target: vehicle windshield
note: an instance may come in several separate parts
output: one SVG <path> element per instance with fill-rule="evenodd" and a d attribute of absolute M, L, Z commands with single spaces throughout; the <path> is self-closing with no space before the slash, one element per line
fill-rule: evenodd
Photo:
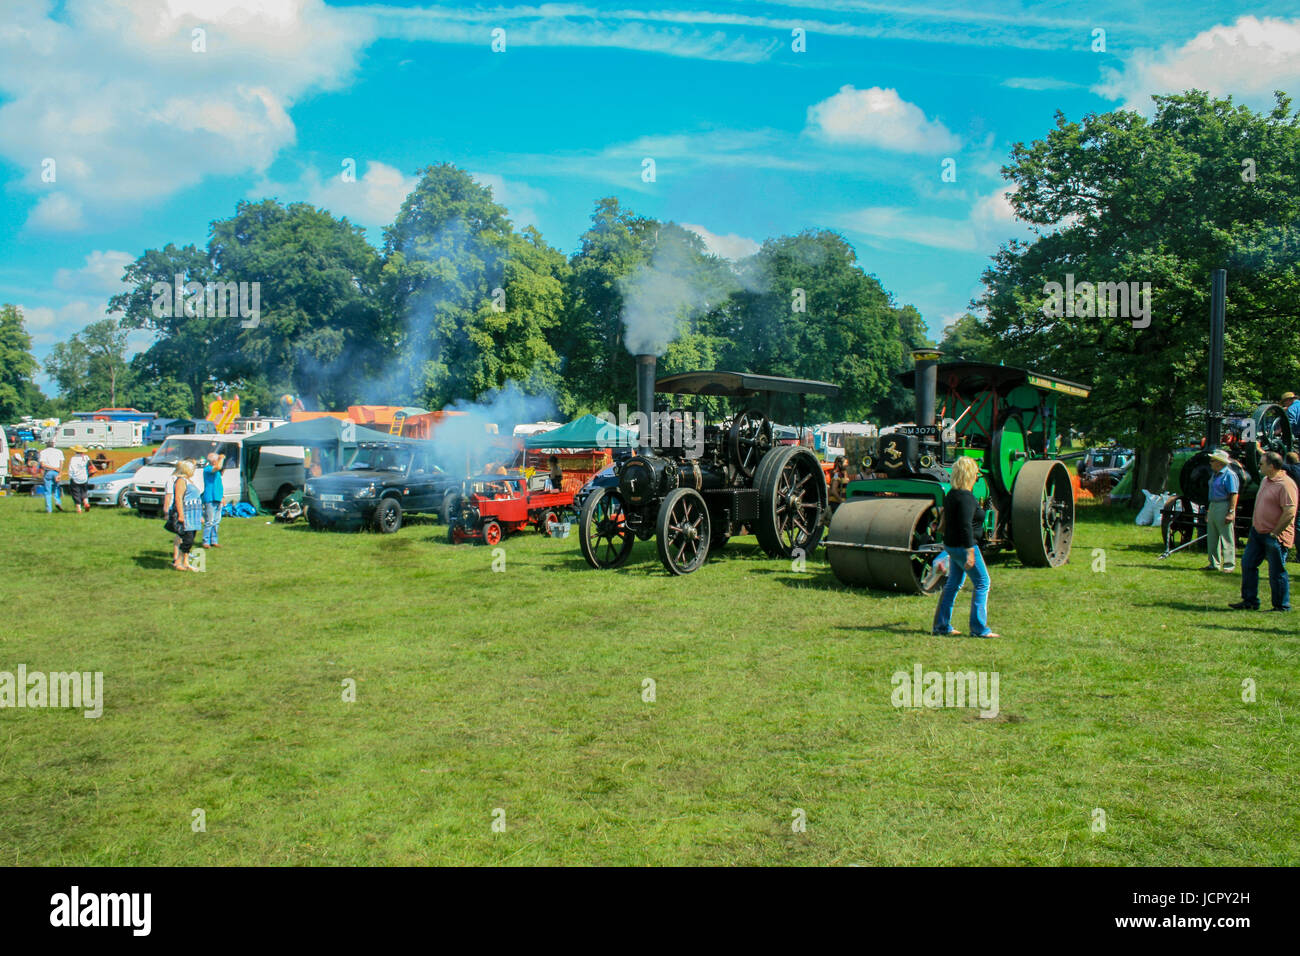
<path fill-rule="evenodd" d="M 361 446 L 348 466 L 348 470 L 364 470 L 405 472 L 413 455 L 410 450 L 387 446 Z"/>
<path fill-rule="evenodd" d="M 138 470 L 143 466 L 147 459 L 142 457 L 129 461 L 118 468 L 114 474 L 123 475 L 127 475 L 132 474 Z"/>
<path fill-rule="evenodd" d="M 190 459 L 200 463 L 212 451 L 226 456 L 226 468 L 237 467 L 239 460 L 239 444 L 223 441 L 216 437 L 204 436 L 173 436 L 167 438 L 151 458 L 150 463 L 154 465 L 174 464 L 183 459 Z"/>

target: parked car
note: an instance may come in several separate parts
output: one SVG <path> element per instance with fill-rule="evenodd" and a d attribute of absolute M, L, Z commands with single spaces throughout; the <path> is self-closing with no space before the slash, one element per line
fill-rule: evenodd
<path fill-rule="evenodd" d="M 129 508 L 126 497 L 137 472 L 149 462 L 149 458 L 133 458 L 117 470 L 90 476 L 90 490 L 87 495 L 92 505 L 103 505 L 108 507 Z"/>
<path fill-rule="evenodd" d="M 442 516 L 450 506 L 450 499 L 459 491 L 460 483 L 435 463 L 432 447 L 424 443 L 361 442 L 348 466 L 343 470 L 311 478 L 305 485 L 303 503 L 309 524 L 318 530 L 336 525 L 370 525 L 380 532 L 393 533 L 401 527 L 404 515 L 415 513 Z"/>
<path fill-rule="evenodd" d="M 160 515 L 168 481 L 180 459 L 192 459 L 201 466 L 208 453 L 214 451 L 226 456 L 222 476 L 223 502 L 239 502 L 243 497 L 241 469 L 243 450 L 243 436 L 201 435 L 174 435 L 167 438 L 146 463 L 137 470 L 127 495 L 128 504 L 142 514 Z M 259 500 L 274 512 L 287 496 L 303 487 L 305 476 L 305 451 L 301 445 L 262 445 L 252 486 Z M 195 481 L 200 490 L 203 485 L 201 468 L 196 474 Z"/>
<path fill-rule="evenodd" d="M 1089 448 L 1079 460 L 1075 468 L 1081 479 L 1096 477 L 1095 472 L 1122 472 L 1134 459 L 1134 449 L 1113 447 L 1105 447 Z"/>

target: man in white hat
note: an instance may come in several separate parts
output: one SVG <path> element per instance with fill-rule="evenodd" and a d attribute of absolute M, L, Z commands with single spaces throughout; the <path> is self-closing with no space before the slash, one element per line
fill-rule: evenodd
<path fill-rule="evenodd" d="M 1236 563 L 1235 540 L 1235 515 L 1241 484 L 1235 471 L 1227 466 L 1231 464 L 1231 457 L 1222 449 L 1217 449 L 1208 455 L 1213 473 L 1209 490 L 1207 551 L 1209 563 L 1202 570 L 1234 572 Z"/>

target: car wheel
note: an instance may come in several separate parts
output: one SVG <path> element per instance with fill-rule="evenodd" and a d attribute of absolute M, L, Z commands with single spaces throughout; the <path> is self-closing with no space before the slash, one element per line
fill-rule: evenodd
<path fill-rule="evenodd" d="M 497 521 L 489 521 L 483 525 L 483 540 L 487 545 L 492 546 L 499 544 L 503 536 L 502 526 Z"/>
<path fill-rule="evenodd" d="M 129 489 L 124 488 L 117 497 L 117 507 L 122 508 L 129 508 L 130 506 L 127 496 Z"/>
<path fill-rule="evenodd" d="M 444 523 L 451 524 L 454 520 L 460 508 L 461 496 L 458 491 L 453 490 L 447 492 L 444 497 L 441 512 L 441 517 Z"/>
<path fill-rule="evenodd" d="M 382 533 L 389 534 L 394 533 L 401 528 L 402 520 L 402 510 L 399 502 L 394 498 L 386 498 L 381 501 L 377 507 L 373 521 L 375 529 Z"/>

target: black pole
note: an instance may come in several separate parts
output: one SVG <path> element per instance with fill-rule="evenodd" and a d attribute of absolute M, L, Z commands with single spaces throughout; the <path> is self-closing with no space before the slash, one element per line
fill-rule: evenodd
<path fill-rule="evenodd" d="M 1212 272 L 1210 345 L 1207 412 L 1207 449 L 1214 450 L 1220 444 L 1223 415 L 1223 396 L 1224 356 L 1226 298 L 1226 269 L 1217 269 Z"/>

